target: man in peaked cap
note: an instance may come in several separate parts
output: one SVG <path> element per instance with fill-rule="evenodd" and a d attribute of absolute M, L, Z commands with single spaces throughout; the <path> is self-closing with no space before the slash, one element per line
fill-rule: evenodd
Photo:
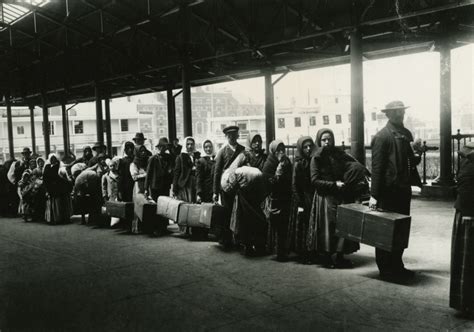
<path fill-rule="evenodd" d="M 372 172 L 371 197 L 368 206 L 372 209 L 380 208 L 386 210 L 408 215 L 410 214 L 410 205 L 412 193 L 411 189 L 412 185 L 422 186 L 416 167 L 421 160 L 421 156 L 414 153 L 411 144 L 413 137 L 411 133 L 403 124 L 406 107 L 401 101 L 391 101 L 382 111 L 388 118 L 387 125 L 375 135 L 372 141 Z M 385 280 L 406 280 L 414 277 L 414 272 L 406 269 L 402 261 L 403 249 L 390 252 L 376 248 L 376 260 L 380 273 L 381 278 Z"/>
<path fill-rule="evenodd" d="M 221 185 L 221 178 L 223 173 L 240 154 L 244 152 L 245 148 L 237 142 L 239 135 L 239 127 L 235 126 L 228 126 L 223 129 L 223 132 L 227 139 L 227 144 L 218 151 L 216 158 L 216 162 L 214 171 L 213 188 L 213 199 L 216 203 L 220 196 L 222 204 L 225 209 L 225 220 L 222 220 L 219 242 L 223 245 L 228 248 L 232 245 L 232 233 L 230 229 L 230 221 L 235 195 L 233 192 L 227 193 L 222 190 Z"/>

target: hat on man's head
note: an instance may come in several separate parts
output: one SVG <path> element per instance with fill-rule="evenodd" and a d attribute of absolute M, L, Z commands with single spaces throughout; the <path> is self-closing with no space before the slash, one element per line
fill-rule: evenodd
<path fill-rule="evenodd" d="M 474 154 L 474 142 L 469 142 L 463 146 L 459 151 L 459 155 L 466 157 L 472 158 Z"/>
<path fill-rule="evenodd" d="M 143 133 L 139 132 L 138 132 L 134 135 L 136 136 L 132 139 L 135 141 L 139 139 L 144 140 L 146 140 L 146 138 L 145 138 Z"/>
<path fill-rule="evenodd" d="M 93 145 L 92 150 L 96 151 L 94 150 L 97 150 L 99 148 L 104 148 L 105 150 L 106 146 L 103 143 L 97 142 Z"/>
<path fill-rule="evenodd" d="M 22 152 L 23 156 L 25 154 L 30 154 L 32 153 L 30 149 L 28 147 L 24 147 L 26 148 L 23 148 Z"/>
<path fill-rule="evenodd" d="M 395 110 L 404 109 L 402 110 L 409 108 L 409 106 L 405 106 L 403 102 L 401 101 L 392 101 L 387 104 L 386 104 L 385 108 L 380 111 L 384 113 L 388 111 Z"/>
<path fill-rule="evenodd" d="M 154 147 L 164 146 L 169 144 L 168 139 L 165 137 L 163 137 L 159 139 L 158 144 Z"/>
<path fill-rule="evenodd" d="M 237 132 L 239 131 L 239 127 L 234 125 L 230 125 L 232 126 L 228 126 L 223 129 L 223 133 L 226 134 L 230 133 L 231 132 Z"/>

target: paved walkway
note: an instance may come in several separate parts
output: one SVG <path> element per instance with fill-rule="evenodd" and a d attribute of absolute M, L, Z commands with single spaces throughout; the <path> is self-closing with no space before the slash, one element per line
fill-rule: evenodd
<path fill-rule="evenodd" d="M 474 322 L 460 318 L 448 306 L 450 238 L 453 213 L 452 203 L 418 200 L 413 201 L 413 216 L 410 246 L 405 255 L 406 266 L 417 271 L 416 280 L 409 285 L 398 285 L 380 281 L 374 259 L 374 248 L 363 246 L 353 258 L 356 268 L 349 270 L 328 270 L 315 266 L 306 266 L 294 262 L 278 263 L 268 258 L 247 259 L 238 253 L 225 253 L 213 242 L 194 242 L 175 235 L 163 238 L 127 235 L 118 230 L 102 229 L 76 224 L 53 226 L 23 222 L 18 219 L 1 219 L 0 225 L 0 330 L 96 330 L 101 331 L 140 330 L 294 330 L 461 330 L 474 329 Z"/>

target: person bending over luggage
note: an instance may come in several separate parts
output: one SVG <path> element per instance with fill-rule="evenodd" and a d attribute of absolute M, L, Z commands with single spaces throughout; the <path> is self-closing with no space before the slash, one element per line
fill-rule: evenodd
<path fill-rule="evenodd" d="M 335 235 L 337 215 L 337 206 L 344 202 L 344 173 L 348 162 L 355 161 L 352 157 L 340 149 L 335 147 L 333 131 L 324 127 L 318 131 L 316 138 L 316 143 L 317 147 L 311 160 L 310 168 L 311 176 L 311 182 L 315 190 L 309 222 L 309 226 L 307 238 L 307 248 L 309 252 L 322 254 L 322 265 L 327 268 L 348 268 L 352 267 L 352 262 L 343 256 L 356 251 L 360 248 L 358 243 L 340 238 Z M 335 260 L 331 257 L 336 254 Z"/>
<path fill-rule="evenodd" d="M 314 146 L 314 142 L 312 138 L 308 136 L 303 136 L 297 140 L 297 149 L 293 168 L 292 187 L 292 198 L 290 220 L 288 235 L 288 245 L 289 251 L 293 251 L 298 255 L 301 262 L 305 264 L 310 264 L 315 261 L 315 257 L 310 255 L 306 246 L 306 241 L 309 225 L 309 219 L 312 201 L 314 194 L 314 186 L 311 185 L 310 165 L 312 153 Z M 301 212 L 298 211 L 301 208 Z"/>
<path fill-rule="evenodd" d="M 276 260 L 282 262 L 287 261 L 287 253 L 286 242 L 288 230 L 290 208 L 291 194 L 292 167 L 289 159 L 285 154 L 285 146 L 282 140 L 273 140 L 269 147 L 270 152 L 263 168 L 263 174 L 266 180 L 269 191 L 269 194 L 266 200 L 265 212 L 268 222 L 268 230 L 267 247 L 269 251 L 277 254 Z"/>
<path fill-rule="evenodd" d="M 213 179 L 215 163 L 215 157 L 213 143 L 209 140 L 205 140 L 203 144 L 203 156 L 197 161 L 196 172 L 196 185 L 197 201 L 198 203 L 205 202 L 212 202 L 212 191 Z"/>
<path fill-rule="evenodd" d="M 249 166 L 258 168 L 261 171 L 267 158 L 267 154 L 266 154 L 264 149 L 262 149 L 262 138 L 259 133 L 249 134 L 247 143 L 248 143 Z"/>
<path fill-rule="evenodd" d="M 175 165 L 173 183 L 173 196 L 188 203 L 196 203 L 196 179 L 195 177 L 197 156 L 195 146 L 195 141 L 193 137 L 187 137 L 184 139 L 186 152 L 183 152 L 176 158 Z"/>

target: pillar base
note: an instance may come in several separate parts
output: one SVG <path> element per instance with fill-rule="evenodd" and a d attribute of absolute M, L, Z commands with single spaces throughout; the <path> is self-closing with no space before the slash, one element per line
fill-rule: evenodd
<path fill-rule="evenodd" d="M 421 196 L 423 197 L 430 198 L 434 198 L 448 200 L 454 200 L 456 196 L 456 187 L 453 185 L 443 185 L 432 183 L 434 184 L 429 184 L 423 185 L 422 189 L 421 190 Z"/>

